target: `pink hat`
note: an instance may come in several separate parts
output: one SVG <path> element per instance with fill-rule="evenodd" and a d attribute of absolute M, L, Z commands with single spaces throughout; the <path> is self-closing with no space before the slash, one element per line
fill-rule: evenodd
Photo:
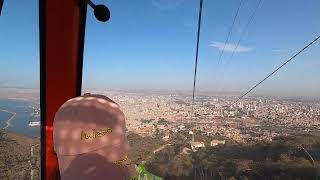
<path fill-rule="evenodd" d="M 129 150 L 129 146 L 125 134 L 125 117 L 118 104 L 106 97 L 101 95 L 95 95 L 88 94 L 71 99 L 64 103 L 56 113 L 53 124 L 53 129 L 54 149 L 58 158 L 61 179 L 122 179 L 130 176 L 129 169 L 131 172 L 132 165 L 128 165 L 127 157 Z"/>

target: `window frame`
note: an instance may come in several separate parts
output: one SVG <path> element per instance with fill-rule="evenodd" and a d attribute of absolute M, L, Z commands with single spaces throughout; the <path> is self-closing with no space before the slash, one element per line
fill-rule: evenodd
<path fill-rule="evenodd" d="M 62 104 L 69 99 L 81 95 L 83 56 L 86 18 L 87 10 L 87 6 L 79 6 L 79 2 L 73 0 L 63 1 L 49 0 L 39 0 L 39 14 L 40 72 L 40 107 L 41 115 L 40 119 L 41 135 L 41 179 L 51 180 L 59 179 L 59 171 L 57 159 L 53 149 L 53 131 L 52 126 L 55 113 Z"/>

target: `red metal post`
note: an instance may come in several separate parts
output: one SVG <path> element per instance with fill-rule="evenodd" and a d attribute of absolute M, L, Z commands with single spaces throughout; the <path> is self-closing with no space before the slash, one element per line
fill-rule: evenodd
<path fill-rule="evenodd" d="M 80 8 L 77 0 L 40 0 L 40 74 L 41 118 L 42 156 L 41 175 L 42 179 L 51 180 L 57 179 L 58 164 L 53 149 L 53 140 L 52 127 L 55 114 L 59 107 L 67 100 L 73 97 L 80 95 L 81 91 L 82 66 L 85 19 L 86 7 Z"/>

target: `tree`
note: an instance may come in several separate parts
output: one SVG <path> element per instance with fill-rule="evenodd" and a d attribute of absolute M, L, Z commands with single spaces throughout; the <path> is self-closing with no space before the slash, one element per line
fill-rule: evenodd
<path fill-rule="evenodd" d="M 173 159 L 169 165 L 169 174 L 170 176 L 179 177 L 186 177 L 190 176 L 190 175 L 192 171 L 193 166 L 193 162 L 191 158 L 187 155 L 181 154 L 177 156 Z"/>

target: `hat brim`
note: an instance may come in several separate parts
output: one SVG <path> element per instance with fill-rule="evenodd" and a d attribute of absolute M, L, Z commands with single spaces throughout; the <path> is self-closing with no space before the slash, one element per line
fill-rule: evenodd
<path fill-rule="evenodd" d="M 115 179 L 113 180 L 119 179 L 123 179 L 132 175 L 132 169 L 135 166 L 131 165 L 120 166 L 114 162 L 116 162 L 123 159 L 129 151 L 129 146 L 126 142 L 121 145 L 116 147 L 105 147 L 88 153 L 77 155 L 69 156 L 71 155 L 57 155 L 59 160 L 59 166 L 61 177 L 61 179 Z"/>

